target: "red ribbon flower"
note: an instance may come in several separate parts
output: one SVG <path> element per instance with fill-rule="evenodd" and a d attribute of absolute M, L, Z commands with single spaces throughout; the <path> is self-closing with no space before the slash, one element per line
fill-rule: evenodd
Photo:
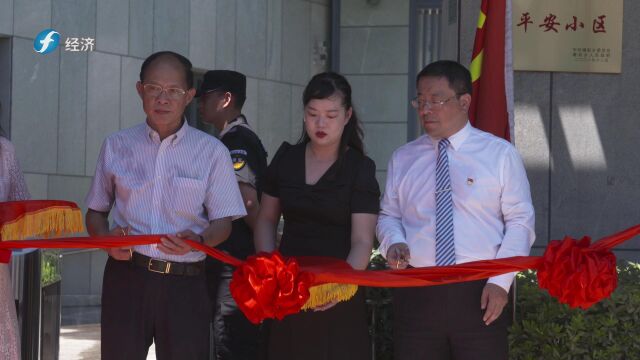
<path fill-rule="evenodd" d="M 278 251 L 271 253 L 261 253 L 250 257 L 234 271 L 230 288 L 231 293 L 236 302 L 245 315 L 252 323 L 256 324 L 267 318 L 283 319 L 286 315 L 298 313 L 310 296 L 309 290 L 312 280 L 312 275 L 299 270 L 299 266 L 295 258 L 284 259 Z"/>
<path fill-rule="evenodd" d="M 585 309 L 605 298 L 609 297 L 617 286 L 617 277 L 616 260 L 614 255 L 609 249 L 599 250 L 590 248 L 590 237 L 584 237 L 579 241 L 565 236 L 563 241 L 555 240 L 550 242 L 545 252 L 540 266 L 538 270 L 538 281 L 541 288 L 547 289 L 549 293 L 560 301 L 572 307 L 578 307 Z"/>

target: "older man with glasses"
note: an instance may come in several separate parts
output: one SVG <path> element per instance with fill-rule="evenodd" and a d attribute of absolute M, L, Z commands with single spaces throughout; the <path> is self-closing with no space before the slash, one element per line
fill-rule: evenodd
<path fill-rule="evenodd" d="M 86 200 L 87 211 L 86 220 L 88 232 L 93 236 L 110 235 L 165 234 L 160 244 L 110 249 L 103 282 L 102 309 L 102 359 L 145 359 L 150 345 L 155 342 L 158 359 L 207 359 L 209 350 L 209 326 L 211 313 L 205 280 L 204 262 L 205 254 L 194 250 L 184 240 L 198 241 L 213 247 L 226 240 L 231 230 L 231 221 L 246 214 L 235 177 L 229 152 L 221 142 L 188 125 L 182 114 L 195 95 L 191 63 L 184 57 L 171 51 L 151 54 L 142 64 L 139 81 L 136 86 L 146 117 L 145 123 L 111 134 L 103 143 L 91 188 Z M 112 209 L 113 223 L 109 225 L 108 216 Z"/>

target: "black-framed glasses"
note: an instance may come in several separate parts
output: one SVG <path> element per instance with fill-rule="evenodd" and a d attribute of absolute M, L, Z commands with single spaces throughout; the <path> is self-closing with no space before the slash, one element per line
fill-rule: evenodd
<path fill-rule="evenodd" d="M 159 85 L 155 84 L 148 83 L 143 85 L 144 93 L 150 96 L 154 97 L 158 97 L 162 92 L 166 93 L 167 97 L 173 100 L 179 100 L 183 98 L 186 94 L 186 90 L 179 88 L 165 88 Z"/>
<path fill-rule="evenodd" d="M 420 99 L 417 97 L 409 101 L 414 109 L 419 110 L 424 108 L 429 109 L 438 109 L 443 107 L 446 103 L 455 98 L 458 98 L 459 95 L 456 94 L 444 100 L 436 101 L 431 101 Z"/>

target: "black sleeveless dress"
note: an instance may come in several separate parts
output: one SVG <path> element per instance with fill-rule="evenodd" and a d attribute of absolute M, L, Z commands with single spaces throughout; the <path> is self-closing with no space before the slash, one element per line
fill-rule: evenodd
<path fill-rule="evenodd" d="M 328 256 L 346 259 L 350 251 L 351 231 L 351 215 L 355 213 L 378 214 L 380 190 L 375 175 L 375 164 L 371 159 L 351 148 L 313 185 L 307 185 L 305 178 L 305 144 L 291 145 L 284 142 L 269 165 L 263 192 L 279 199 L 284 219 L 283 235 L 279 249 L 284 256 Z M 372 358 L 363 290 L 359 291 L 351 300 L 339 303 L 330 309 L 318 312 L 306 311 L 287 316 L 283 321 L 271 320 L 267 343 L 269 359 L 339 360 L 344 359 L 355 360 Z"/>

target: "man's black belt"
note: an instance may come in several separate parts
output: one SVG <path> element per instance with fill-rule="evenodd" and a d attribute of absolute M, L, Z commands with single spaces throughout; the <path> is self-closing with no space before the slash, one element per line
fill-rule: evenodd
<path fill-rule="evenodd" d="M 147 256 L 133 251 L 132 260 L 135 265 L 146 269 L 151 272 L 162 274 L 167 274 L 185 276 L 197 276 L 203 273 L 204 269 L 204 261 L 187 263 L 167 261 L 153 258 Z"/>

